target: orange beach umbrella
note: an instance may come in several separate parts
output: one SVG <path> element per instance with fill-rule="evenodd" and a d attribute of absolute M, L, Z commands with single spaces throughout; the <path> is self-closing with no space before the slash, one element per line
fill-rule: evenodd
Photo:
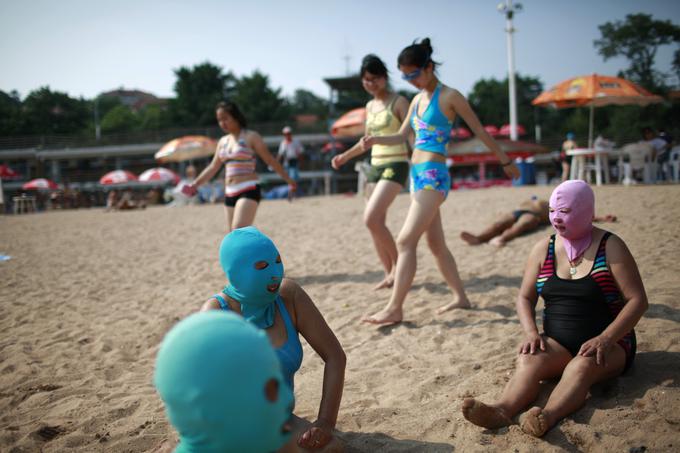
<path fill-rule="evenodd" d="M 336 137 L 356 137 L 364 134 L 366 118 L 366 108 L 358 108 L 351 110 L 344 114 L 331 125 L 331 134 Z"/>
<path fill-rule="evenodd" d="M 594 108 L 607 105 L 638 105 L 642 106 L 654 103 L 662 102 L 662 98 L 627 80 L 621 78 L 594 74 L 577 77 L 566 80 L 545 91 L 532 101 L 532 105 L 543 106 L 551 106 L 559 108 L 590 106 L 589 136 L 589 147 L 592 147 Z"/>
<path fill-rule="evenodd" d="M 180 162 L 197 158 L 211 156 L 215 153 L 217 142 L 212 138 L 205 136 L 186 136 L 174 139 L 164 145 L 154 156 L 157 161 L 162 163 L 169 162 Z"/>

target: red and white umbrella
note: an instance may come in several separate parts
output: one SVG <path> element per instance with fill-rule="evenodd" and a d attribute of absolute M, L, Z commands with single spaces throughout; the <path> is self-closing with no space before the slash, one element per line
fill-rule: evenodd
<path fill-rule="evenodd" d="M 205 136 L 184 136 L 170 141 L 163 146 L 154 156 L 157 161 L 161 163 L 170 162 L 180 162 L 198 158 L 211 156 L 215 153 L 217 142 L 212 138 Z"/>
<path fill-rule="evenodd" d="M 137 181 L 137 177 L 132 173 L 128 171 L 122 170 L 116 170 L 108 173 L 101 177 L 99 181 L 101 185 L 107 185 L 127 183 L 133 181 Z"/>
<path fill-rule="evenodd" d="M 493 137 L 496 137 L 500 135 L 500 131 L 499 130 L 496 126 L 492 125 L 487 125 L 483 127 L 489 135 Z"/>
<path fill-rule="evenodd" d="M 156 181 L 161 182 L 171 182 L 176 185 L 180 180 L 180 176 L 171 170 L 161 167 L 153 168 L 144 171 L 139 177 L 139 181 L 144 182 L 152 182 Z"/>
<path fill-rule="evenodd" d="M 15 179 L 20 179 L 21 175 L 17 172 L 6 165 L 0 165 L 0 179 L 10 180 Z"/>
<path fill-rule="evenodd" d="M 509 136 L 511 135 L 510 126 L 509 124 L 504 124 L 499 131 L 499 135 L 504 136 Z M 516 127 L 517 127 L 517 133 L 519 136 L 527 134 L 526 133 L 526 131 L 523 125 L 518 124 Z"/>
<path fill-rule="evenodd" d="M 450 134 L 451 138 L 464 139 L 471 138 L 472 136 L 471 132 L 467 129 L 463 127 L 459 127 L 457 128 L 452 128 L 451 132 Z"/>
<path fill-rule="evenodd" d="M 363 135 L 365 133 L 366 109 L 362 107 L 363 108 L 357 108 L 349 111 L 344 114 L 333 123 L 331 127 L 331 134 L 335 137 L 355 137 Z"/>
<path fill-rule="evenodd" d="M 22 185 L 22 189 L 27 190 L 37 190 L 41 189 L 46 190 L 53 190 L 58 189 L 58 185 L 54 182 L 48 179 L 42 178 L 38 178 L 27 182 Z"/>

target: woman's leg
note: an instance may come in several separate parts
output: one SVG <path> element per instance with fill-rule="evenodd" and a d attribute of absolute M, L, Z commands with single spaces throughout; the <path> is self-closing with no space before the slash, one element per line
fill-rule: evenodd
<path fill-rule="evenodd" d="M 254 220 L 258 205 L 257 201 L 247 198 L 241 198 L 237 200 L 234 210 L 233 218 L 231 222 L 231 230 L 252 225 Z"/>
<path fill-rule="evenodd" d="M 386 220 L 387 210 L 403 187 L 399 184 L 391 181 L 381 180 L 377 184 L 371 194 L 364 213 L 364 222 L 371 234 L 376 251 L 383 266 L 385 273 L 385 278 L 374 289 L 378 289 L 392 286 L 394 277 L 394 273 L 397 257 L 397 250 L 396 245 L 391 233 L 386 225 Z"/>
<path fill-rule="evenodd" d="M 528 410 L 520 419 L 520 423 L 522 430 L 529 434 L 540 437 L 561 419 L 577 410 L 584 404 L 590 388 L 595 383 L 617 376 L 623 371 L 626 360 L 624 349 L 616 343 L 605 357 L 605 363 L 597 366 L 595 357 L 576 356 L 567 365 L 559 382 L 551 394 L 544 408 L 534 407 Z"/>
<path fill-rule="evenodd" d="M 426 232 L 427 243 L 436 260 L 439 270 L 453 293 L 453 301 L 437 310 L 439 313 L 456 308 L 470 308 L 470 303 L 465 293 L 457 268 L 455 260 L 446 243 L 439 211 L 439 209 Z"/>
<path fill-rule="evenodd" d="M 487 428 L 493 429 L 512 424 L 511 418 L 530 403 L 535 400 L 539 392 L 541 380 L 552 378 L 560 375 L 572 358 L 571 354 L 562 346 L 554 340 L 548 337 L 544 337 L 546 351 L 539 351 L 534 354 L 518 354 L 515 373 L 507 384 L 499 400 L 492 404 L 487 405 L 472 398 L 465 399 L 462 406 L 463 416 L 474 424 Z"/>
<path fill-rule="evenodd" d="M 391 324 L 399 322 L 404 318 L 402 308 L 405 297 L 411 287 L 415 274 L 417 262 L 416 257 L 416 250 L 419 239 L 429 227 L 433 219 L 438 213 L 438 208 L 444 200 L 444 195 L 440 192 L 432 190 L 421 190 L 413 194 L 407 217 L 397 239 L 397 246 L 398 254 L 394 284 L 392 294 L 388 303 L 383 310 L 371 316 L 364 318 L 364 322 L 376 324 Z"/>
<path fill-rule="evenodd" d="M 224 209 L 225 216 L 226 222 L 226 233 L 228 234 L 232 229 L 231 227 L 233 219 L 234 213 L 234 207 L 226 206 L 225 204 Z"/>

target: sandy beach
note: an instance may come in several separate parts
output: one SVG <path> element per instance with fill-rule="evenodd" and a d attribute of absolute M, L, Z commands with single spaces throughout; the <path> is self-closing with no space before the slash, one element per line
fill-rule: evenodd
<path fill-rule="evenodd" d="M 396 326 L 379 328 L 360 324 L 361 317 L 382 307 L 390 292 L 371 290 L 383 275 L 362 219 L 363 201 L 359 196 L 338 196 L 262 202 L 255 224 L 275 241 L 281 252 L 288 276 L 303 284 L 344 346 L 348 358 L 344 395 L 337 424 L 338 434 L 350 452 L 605 451 L 680 451 L 680 246 L 680 186 L 595 187 L 597 214 L 617 214 L 619 222 L 601 225 L 622 237 L 636 258 L 649 298 L 649 310 L 637 326 L 638 354 L 633 369 L 622 377 L 595 387 L 586 406 L 561 422 L 542 439 L 529 438 L 516 425 L 492 432 L 466 422 L 459 411 L 462 399 L 471 395 L 488 402 L 499 395 L 512 370 L 521 333 L 514 306 L 528 251 L 537 240 L 552 233 L 549 227 L 515 240 L 501 250 L 489 245 L 469 247 L 459 237 L 461 230 L 477 231 L 500 211 L 509 210 L 533 194 L 547 199 L 553 187 L 497 188 L 452 192 L 441 210 L 446 236 L 474 308 L 436 315 L 436 308 L 447 303 L 451 296 L 423 239 L 418 248 L 419 269 L 405 305 L 406 321 Z M 0 254 L 13 257 L 0 265 L 0 452 L 146 452 L 175 437 L 151 382 L 157 348 L 167 330 L 225 284 L 216 253 L 224 231 L 223 210 L 219 204 L 176 208 L 154 207 L 141 211 L 107 213 L 98 209 L 0 217 Z M 323 363 L 303 340 L 305 359 L 296 379 L 296 414 L 313 420 L 319 405 Z M 389 214 L 388 225 L 396 235 L 408 209 L 408 194 L 401 194 Z M 546 382 L 540 396 L 543 401 L 554 383 Z"/>

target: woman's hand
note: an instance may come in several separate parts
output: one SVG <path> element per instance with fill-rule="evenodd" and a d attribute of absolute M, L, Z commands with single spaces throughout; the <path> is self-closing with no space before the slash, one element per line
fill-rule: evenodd
<path fill-rule="evenodd" d="M 521 345 L 519 353 L 522 354 L 533 354 L 539 351 L 539 348 L 541 351 L 545 351 L 545 343 L 541 335 L 537 333 L 532 333 L 534 334 L 527 335 Z"/>
<path fill-rule="evenodd" d="M 507 176 L 512 178 L 515 179 L 520 177 L 520 172 L 518 168 L 513 161 L 507 165 L 503 165 L 503 170 Z"/>
<path fill-rule="evenodd" d="M 333 157 L 331 163 L 332 167 L 336 170 L 339 170 L 341 166 L 343 166 L 346 162 L 346 158 L 344 153 L 337 155 Z"/>
<path fill-rule="evenodd" d="M 364 152 L 369 150 L 375 143 L 375 137 L 367 135 L 367 136 L 362 137 L 360 141 L 361 147 Z"/>
<path fill-rule="evenodd" d="M 611 340 L 607 336 L 600 335 L 583 343 L 578 353 L 578 355 L 586 357 L 595 356 L 597 366 L 598 365 L 605 365 L 605 359 L 606 355 L 611 349 L 613 345 Z"/>
<path fill-rule="evenodd" d="M 298 446 L 308 449 L 319 449 L 324 447 L 332 440 L 333 434 L 332 435 L 333 427 L 324 420 L 318 419 L 298 438 Z"/>

